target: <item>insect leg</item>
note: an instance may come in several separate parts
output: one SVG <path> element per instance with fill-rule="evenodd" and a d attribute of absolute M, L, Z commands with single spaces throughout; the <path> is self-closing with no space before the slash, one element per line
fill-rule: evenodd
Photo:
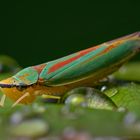
<path fill-rule="evenodd" d="M 13 107 L 14 107 L 22 100 L 26 97 L 30 95 L 29 92 L 27 92 L 17 100 L 12 106 Z"/>
<path fill-rule="evenodd" d="M 61 97 L 60 96 L 56 96 L 43 94 L 42 97 L 45 98 L 56 99 L 60 99 Z"/>
<path fill-rule="evenodd" d="M 7 95 L 3 95 L 0 101 L 0 106 L 2 106 L 3 107 L 5 102 L 6 96 Z"/>

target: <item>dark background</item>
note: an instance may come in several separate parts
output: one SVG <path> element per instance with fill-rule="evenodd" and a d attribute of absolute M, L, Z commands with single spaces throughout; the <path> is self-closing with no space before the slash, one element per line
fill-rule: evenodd
<path fill-rule="evenodd" d="M 8 1 L 0 2 L 0 32 L 1 36 L 0 41 L 0 54 L 5 54 L 9 55 L 13 57 L 18 61 L 20 65 L 24 66 L 28 66 L 38 64 L 52 60 L 69 54 L 92 46 L 103 42 L 109 40 L 128 34 L 135 32 L 140 30 L 140 0 L 59 0 L 29 1 L 13 1 Z"/>

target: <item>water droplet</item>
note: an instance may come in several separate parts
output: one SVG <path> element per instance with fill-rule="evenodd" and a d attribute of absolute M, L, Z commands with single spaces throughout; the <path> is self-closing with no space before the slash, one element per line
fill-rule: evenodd
<path fill-rule="evenodd" d="M 124 118 L 124 123 L 127 127 L 127 125 L 131 125 L 135 123 L 137 119 L 135 114 L 130 112 L 126 114 Z"/>
<path fill-rule="evenodd" d="M 127 70 L 125 66 L 122 66 L 119 70 L 120 73 L 125 73 Z"/>
<path fill-rule="evenodd" d="M 138 117 L 135 113 L 129 112 L 125 115 L 123 122 L 124 121 L 125 126 L 127 130 L 131 132 L 131 133 L 136 135 L 137 137 L 137 133 L 139 136 L 140 132 L 140 121 Z"/>
<path fill-rule="evenodd" d="M 71 90 L 73 91 L 68 92 L 68 96 L 69 95 L 65 100 L 65 104 L 73 105 L 77 105 L 79 106 L 92 108 L 101 109 L 115 109 L 116 107 L 116 106 L 113 102 L 112 100 L 111 100 L 104 94 L 100 91 L 93 88 L 85 87 L 80 87 L 82 88 L 78 88 Z"/>
<path fill-rule="evenodd" d="M 84 105 L 86 101 L 85 97 L 83 96 L 85 95 L 77 94 L 72 94 L 74 95 L 70 95 L 65 101 L 65 105 L 66 104 L 79 105 L 84 106 Z"/>
<path fill-rule="evenodd" d="M 19 136 L 30 137 L 36 137 L 41 136 L 47 133 L 48 133 L 49 127 L 46 121 L 44 121 L 39 119 L 36 119 L 32 120 L 28 120 L 24 121 L 17 125 L 12 125 L 10 129 L 11 133 L 15 136 Z"/>
<path fill-rule="evenodd" d="M 124 107 L 120 107 L 116 110 L 119 112 L 126 112 L 126 108 Z"/>
<path fill-rule="evenodd" d="M 105 91 L 107 88 L 107 86 L 102 86 L 101 88 L 101 92 Z"/>
<path fill-rule="evenodd" d="M 12 124 L 17 124 L 21 122 L 23 118 L 22 113 L 18 112 L 16 112 L 11 116 L 10 120 Z"/>
<path fill-rule="evenodd" d="M 37 113 L 43 113 L 47 110 L 46 109 L 45 107 L 40 105 L 36 103 L 35 102 L 32 106 L 33 110 Z"/>

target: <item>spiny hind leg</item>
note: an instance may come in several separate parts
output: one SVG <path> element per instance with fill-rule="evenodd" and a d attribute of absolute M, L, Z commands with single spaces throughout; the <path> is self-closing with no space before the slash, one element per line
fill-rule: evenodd
<path fill-rule="evenodd" d="M 50 95 L 43 94 L 42 97 L 42 98 L 49 99 L 58 99 L 58 101 L 61 97 L 60 96 Z"/>
<path fill-rule="evenodd" d="M 47 91 L 46 89 L 43 94 L 42 93 L 41 91 L 42 96 L 44 99 L 48 99 L 49 100 L 50 99 L 51 101 L 51 99 L 59 103 L 63 95 L 72 88 L 74 87 L 70 85 L 66 85 L 62 86 L 53 86 L 47 87 Z"/>
<path fill-rule="evenodd" d="M 60 96 L 50 95 L 43 94 L 42 97 L 43 98 L 45 102 L 55 103 L 59 103 L 61 98 Z"/>

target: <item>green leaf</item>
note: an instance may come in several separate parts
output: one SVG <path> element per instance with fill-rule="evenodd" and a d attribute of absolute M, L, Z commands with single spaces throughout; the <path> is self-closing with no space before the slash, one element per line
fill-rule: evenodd
<path fill-rule="evenodd" d="M 113 76 L 117 79 L 123 80 L 136 81 L 140 81 L 140 62 L 130 62 L 120 68 L 118 71 L 113 74 Z"/>
<path fill-rule="evenodd" d="M 114 135 L 119 136 L 124 134 L 125 135 L 129 132 L 125 132 L 125 130 L 122 124 L 123 124 L 123 121 L 124 113 L 108 111 L 109 110 L 101 110 L 92 109 L 77 107 L 66 106 L 50 105 L 49 104 L 48 109 L 44 115 L 44 116 L 49 122 L 51 128 L 52 125 L 53 131 L 49 132 L 53 135 L 57 135 L 63 132 L 66 128 L 70 127 L 76 130 L 77 131 L 84 131 L 89 133 L 92 135 L 97 136 L 101 136 Z"/>
<path fill-rule="evenodd" d="M 133 83 L 129 83 L 129 84 L 116 87 L 111 88 L 105 91 L 104 93 L 110 97 L 115 104 L 119 107 L 124 107 L 131 111 L 136 111 L 139 115 L 140 113 L 140 108 L 139 110 L 140 106 L 140 85 L 138 84 Z M 113 96 L 110 96 L 111 94 L 111 92 Z M 113 93 L 113 92 L 115 92 L 114 96 Z"/>
<path fill-rule="evenodd" d="M 11 73 L 13 74 L 19 71 L 21 68 L 17 62 L 15 62 L 17 61 L 12 58 L 8 56 L 4 55 L 0 55 L 0 74 Z"/>

